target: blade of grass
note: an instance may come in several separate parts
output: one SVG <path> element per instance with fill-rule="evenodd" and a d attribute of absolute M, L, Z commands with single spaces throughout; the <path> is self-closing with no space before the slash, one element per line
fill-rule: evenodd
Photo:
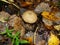
<path fill-rule="evenodd" d="M 19 45 L 19 39 L 20 38 L 16 37 L 16 42 L 15 40 L 16 45 Z"/>
<path fill-rule="evenodd" d="M 16 35 L 15 33 L 14 38 L 19 37 L 20 32 L 16 32 Z"/>
<path fill-rule="evenodd" d="M 23 44 L 30 43 L 26 40 L 20 40 L 20 43 Z"/>

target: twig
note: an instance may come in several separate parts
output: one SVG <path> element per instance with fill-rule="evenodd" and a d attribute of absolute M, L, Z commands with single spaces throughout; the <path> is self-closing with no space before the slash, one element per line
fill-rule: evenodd
<path fill-rule="evenodd" d="M 13 3 L 5 0 L 0 0 L 9 4 L 11 4 L 16 7 L 20 10 L 20 7 Z"/>
<path fill-rule="evenodd" d="M 38 27 L 37 27 L 34 33 L 33 40 L 34 38 L 33 43 L 35 44 L 37 32 L 38 31 Z"/>

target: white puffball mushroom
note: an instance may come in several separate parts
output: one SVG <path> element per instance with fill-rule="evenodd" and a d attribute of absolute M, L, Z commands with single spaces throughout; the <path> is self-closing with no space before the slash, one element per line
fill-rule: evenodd
<path fill-rule="evenodd" d="M 28 23 L 35 23 L 37 20 L 37 13 L 36 15 L 33 11 L 27 10 L 29 11 L 24 12 L 22 16 L 23 20 Z"/>

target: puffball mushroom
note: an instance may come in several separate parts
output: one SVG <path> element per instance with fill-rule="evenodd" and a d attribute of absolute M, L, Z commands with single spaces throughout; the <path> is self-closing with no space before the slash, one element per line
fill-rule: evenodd
<path fill-rule="evenodd" d="M 29 11 L 24 12 L 22 16 L 23 20 L 28 23 L 35 23 L 37 20 L 37 13 L 36 15 L 33 11 L 27 10 Z"/>

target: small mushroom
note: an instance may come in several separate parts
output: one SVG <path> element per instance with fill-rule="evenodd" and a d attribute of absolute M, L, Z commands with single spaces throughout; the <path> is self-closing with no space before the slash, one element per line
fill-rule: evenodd
<path fill-rule="evenodd" d="M 23 20 L 28 23 L 35 23 L 37 20 L 37 14 L 36 14 L 32 11 L 29 10 L 29 11 L 24 12 L 22 16 Z"/>

